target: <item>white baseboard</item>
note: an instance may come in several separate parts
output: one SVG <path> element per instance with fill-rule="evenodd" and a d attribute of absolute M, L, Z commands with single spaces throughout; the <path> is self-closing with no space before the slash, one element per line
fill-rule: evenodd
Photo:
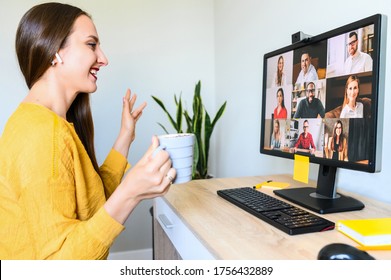
<path fill-rule="evenodd" d="M 153 253 L 153 249 L 144 249 L 142 250 L 123 251 L 121 252 L 110 252 L 108 258 L 108 260 L 152 260 Z"/>

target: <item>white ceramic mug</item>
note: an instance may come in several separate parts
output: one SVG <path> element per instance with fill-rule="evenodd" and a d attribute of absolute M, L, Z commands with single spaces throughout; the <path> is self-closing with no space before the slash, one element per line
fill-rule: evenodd
<path fill-rule="evenodd" d="M 176 169 L 176 176 L 173 182 L 177 184 L 186 182 L 191 181 L 192 177 L 193 161 L 194 145 L 195 139 L 195 135 L 190 133 L 178 133 L 176 134 L 170 134 L 162 135 L 158 136 L 159 142 L 159 146 L 154 153 L 158 152 L 160 150 L 166 150 L 169 154 L 172 162 L 172 166 Z"/>

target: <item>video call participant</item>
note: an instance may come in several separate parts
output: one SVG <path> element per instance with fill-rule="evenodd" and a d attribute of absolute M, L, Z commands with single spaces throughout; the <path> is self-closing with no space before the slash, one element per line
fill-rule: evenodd
<path fill-rule="evenodd" d="M 274 124 L 273 129 L 273 131 L 271 141 L 271 148 L 274 149 L 280 149 L 281 147 L 281 139 L 280 124 L 279 120 L 275 119 L 273 123 Z"/>
<path fill-rule="evenodd" d="M 294 115 L 294 118 L 315 118 L 319 117 L 323 118 L 325 115 L 325 109 L 322 103 L 319 99 L 315 97 L 315 85 L 312 81 L 307 84 L 306 91 L 306 98 L 300 101 L 301 102 L 297 105 L 297 109 Z"/>
<path fill-rule="evenodd" d="M 308 51 L 306 51 L 302 53 L 301 58 L 301 70 L 299 74 L 297 79 L 296 84 L 304 85 L 304 83 L 307 83 L 313 81 L 318 80 L 318 76 L 317 72 L 315 68 L 311 63 L 311 57 Z"/>
<path fill-rule="evenodd" d="M 358 36 L 356 32 L 351 32 L 349 35 L 348 44 L 347 44 L 349 56 L 346 60 L 344 65 L 345 73 L 346 74 L 347 74 L 372 71 L 372 67 L 373 63 L 371 56 L 358 50 Z"/>
<path fill-rule="evenodd" d="M 364 108 L 363 103 L 359 102 L 357 102 L 357 99 L 359 95 L 359 91 L 360 83 L 359 78 L 356 76 L 352 75 L 347 79 L 345 87 L 344 100 L 342 106 L 342 110 L 340 116 L 340 118 L 362 118 L 363 116 Z"/>
<path fill-rule="evenodd" d="M 282 88 L 279 88 L 277 92 L 277 106 L 274 110 L 274 119 L 286 119 L 287 117 L 287 110 L 285 106 L 284 99 L 284 92 Z"/>
<path fill-rule="evenodd" d="M 347 153 L 348 149 L 347 148 L 347 140 L 344 134 L 343 129 L 343 125 L 341 121 L 339 120 L 338 119 L 334 126 L 333 133 L 331 137 L 324 139 L 326 140 L 325 147 L 325 151 L 326 157 L 330 159 L 346 161 L 348 160 Z"/>
<path fill-rule="evenodd" d="M 286 76 L 284 72 L 284 60 L 283 56 L 278 57 L 277 70 L 274 75 L 273 80 L 273 86 L 278 87 L 280 87 L 286 85 Z"/>
<path fill-rule="evenodd" d="M 303 131 L 300 135 L 294 147 L 294 149 L 295 153 L 298 149 L 303 149 L 310 150 L 308 151 L 312 154 L 315 152 L 316 148 L 311 133 L 309 133 L 309 124 L 308 120 L 305 120 L 303 123 Z"/>

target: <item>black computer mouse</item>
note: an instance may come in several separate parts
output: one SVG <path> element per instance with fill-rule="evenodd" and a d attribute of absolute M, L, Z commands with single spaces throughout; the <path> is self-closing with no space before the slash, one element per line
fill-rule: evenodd
<path fill-rule="evenodd" d="M 374 258 L 366 252 L 358 249 L 350 245 L 339 243 L 333 243 L 328 245 L 327 245 L 321 249 L 318 255 L 318 260 L 374 260 Z"/>

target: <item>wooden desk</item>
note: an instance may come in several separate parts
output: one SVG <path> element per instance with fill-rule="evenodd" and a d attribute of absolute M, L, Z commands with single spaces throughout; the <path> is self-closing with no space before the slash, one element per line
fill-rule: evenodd
<path fill-rule="evenodd" d="M 293 259 L 297 260 L 304 259 L 315 260 L 320 249 L 329 243 L 344 243 L 356 246 L 356 243 L 335 229 L 327 232 L 313 233 L 291 236 L 268 224 L 221 198 L 216 194 L 216 190 L 245 186 L 252 186 L 260 182 L 267 180 L 290 182 L 292 188 L 306 185 L 292 180 L 292 175 L 274 175 L 269 176 L 197 180 L 184 184 L 173 185 L 164 198 L 157 198 L 154 203 L 155 235 L 154 247 L 155 253 L 155 259 L 173 259 L 177 258 L 190 259 L 242 259 L 246 260 L 257 259 Z M 364 218 L 391 217 L 391 205 L 373 200 L 354 194 L 352 196 L 362 201 L 365 205 L 364 210 L 323 215 L 327 219 L 336 222 L 342 219 L 359 219 Z M 391 251 L 367 251 L 376 258 L 391 260 Z M 164 215 L 172 225 L 165 226 L 160 219 Z M 259 189 L 266 193 L 274 195 L 271 189 Z M 167 247 L 174 246 L 172 252 L 167 254 Z"/>

